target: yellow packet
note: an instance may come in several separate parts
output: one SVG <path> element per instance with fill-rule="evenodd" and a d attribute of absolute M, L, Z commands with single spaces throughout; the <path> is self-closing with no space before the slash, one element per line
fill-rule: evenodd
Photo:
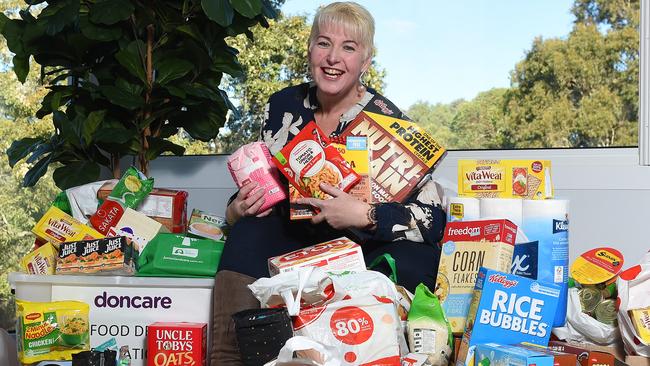
<path fill-rule="evenodd" d="M 60 243 L 72 241 L 79 241 L 83 240 L 105 238 L 102 234 L 89 226 L 85 225 L 56 207 L 52 206 L 37 223 L 31 231 L 40 238 L 52 243 L 57 248 Z"/>
<path fill-rule="evenodd" d="M 89 305 L 83 302 L 77 301 L 33 302 L 21 300 L 16 300 L 17 318 L 17 345 L 19 361 L 27 364 L 45 360 L 71 360 L 74 353 L 90 350 L 89 327 Z"/>
<path fill-rule="evenodd" d="M 628 313 L 636 331 L 639 336 L 644 343 L 650 343 L 650 307 L 642 309 L 637 309 L 629 310 Z"/>
<path fill-rule="evenodd" d="M 547 160 L 458 160 L 458 195 L 466 197 L 491 198 L 552 199 L 554 194 L 551 176 L 551 162 Z"/>
<path fill-rule="evenodd" d="M 56 259 L 58 256 L 58 252 L 50 242 L 48 242 L 24 256 L 21 261 L 21 267 L 23 271 L 29 274 L 44 275 L 52 275 L 55 273 Z"/>

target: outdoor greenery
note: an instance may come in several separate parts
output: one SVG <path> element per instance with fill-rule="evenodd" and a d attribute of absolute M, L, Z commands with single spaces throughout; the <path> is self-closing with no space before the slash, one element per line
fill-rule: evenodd
<path fill-rule="evenodd" d="M 30 150 L 26 143 L 24 152 L 36 152 L 35 158 L 19 159 L 14 145 L 14 154 L 0 156 L 0 174 L 3 182 L 0 197 L 0 249 L 5 259 L 0 264 L 0 327 L 12 328 L 13 306 L 6 279 L 7 273 L 18 269 L 18 261 L 33 245 L 32 227 L 44 212 L 58 191 L 53 180 L 73 167 L 110 164 L 110 157 L 98 158 L 95 150 L 139 155 L 144 152 L 142 141 L 150 141 L 146 155 L 151 159 L 161 153 L 188 153 L 227 152 L 257 137 L 262 116 L 262 107 L 272 92 L 307 79 L 306 51 L 309 26 L 304 17 L 281 17 L 269 21 L 270 27 L 252 26 L 248 38 L 244 29 L 237 36 L 220 38 L 217 44 L 231 56 L 239 49 L 237 69 L 217 71 L 201 67 L 200 59 L 191 58 L 192 68 L 187 67 L 186 55 L 160 46 L 160 58 L 185 59 L 170 67 L 174 72 L 158 74 L 153 84 L 141 76 L 145 66 L 138 66 L 139 49 L 147 42 L 98 40 L 105 46 L 121 47 L 132 62 L 123 66 L 118 55 L 110 70 L 102 69 L 104 62 L 87 67 L 58 70 L 46 65 L 44 76 L 36 63 L 18 58 L 18 74 L 14 73 L 15 57 L 10 53 L 4 38 L 0 38 L 0 148 L 5 151 L 17 140 L 45 143 L 44 147 Z M 574 28 L 564 38 L 534 39 L 523 59 L 513 65 L 510 87 L 484 91 L 471 100 L 458 100 L 448 104 L 437 104 L 421 101 L 405 109 L 408 115 L 427 129 L 445 146 L 452 149 L 481 148 L 621 146 L 637 144 L 639 9 L 639 0 L 575 0 L 572 11 L 575 16 Z M 204 127 L 189 126 L 178 101 L 191 99 L 197 102 L 189 106 L 190 116 L 213 113 Z M 161 24 L 153 33 L 160 36 L 168 29 L 167 38 L 159 38 L 162 45 L 180 41 L 182 32 L 190 38 L 196 33 Z M 120 37 L 132 37 L 128 30 L 85 14 L 78 22 L 91 28 L 120 29 Z M 60 133 L 80 134 L 62 150 L 47 150 L 47 143 Z M 383 91 L 385 71 L 376 63 L 366 77 L 369 85 Z M 2 0 L 0 8 L 10 19 L 18 17 L 17 7 L 25 5 L 22 1 Z M 91 51 L 90 37 L 75 35 L 80 44 L 73 57 L 82 57 L 81 50 Z M 93 100 L 84 108 L 63 108 L 75 98 Z M 68 73 L 77 83 L 54 85 L 57 77 Z M 132 96 L 137 106 L 115 96 L 116 87 Z M 209 30 L 220 27 L 201 15 L 201 7 L 194 9 Z M 126 4 L 128 0 L 84 1 L 88 4 Z M 217 85 L 233 99 L 232 111 L 227 113 L 226 102 Z M 136 124 L 140 127 L 150 126 L 150 136 L 134 133 Z M 62 154 L 50 158 L 50 167 L 39 161 L 58 152 Z M 54 17 L 52 26 L 65 23 L 65 17 Z M 36 167 L 43 178 L 25 174 Z M 24 179 L 29 176 L 27 183 L 39 183 L 30 188 L 23 188 Z M 196 38 L 183 47 L 198 47 Z M 65 31 L 65 26 L 53 29 L 55 35 Z M 148 34 L 138 25 L 140 39 Z M 212 76 L 204 80 L 197 69 Z M 233 19 L 243 20 L 242 16 L 233 11 Z M 149 104 L 143 102 L 150 86 Z M 34 13 L 45 5 L 32 6 Z M 73 4 L 71 0 L 51 4 Z M 156 4 L 169 4 L 173 1 L 157 1 Z M 83 173 L 84 179 L 91 179 L 91 174 Z M 5 20 L 0 27 L 12 24 Z M 74 158 L 62 151 L 73 152 Z"/>

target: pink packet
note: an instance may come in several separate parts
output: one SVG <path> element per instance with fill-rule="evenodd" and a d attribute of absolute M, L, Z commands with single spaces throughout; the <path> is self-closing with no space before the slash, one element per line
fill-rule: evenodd
<path fill-rule="evenodd" d="M 245 145 L 236 150 L 228 159 L 228 168 L 237 186 L 240 188 L 251 181 L 257 182 L 259 186 L 250 193 L 251 195 L 260 189 L 264 190 L 265 203 L 259 208 L 258 213 L 263 212 L 288 197 L 284 188 L 279 181 L 277 169 L 273 163 L 268 149 L 263 142 L 254 142 Z"/>

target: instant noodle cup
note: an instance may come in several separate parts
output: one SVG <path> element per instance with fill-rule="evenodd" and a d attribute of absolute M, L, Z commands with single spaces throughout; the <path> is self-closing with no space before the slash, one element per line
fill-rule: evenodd
<path fill-rule="evenodd" d="M 283 149 L 274 155 L 273 161 L 302 196 L 323 199 L 332 198 L 320 189 L 320 183 L 326 183 L 347 193 L 362 178 L 350 166 L 337 149 L 324 134 L 313 120 L 305 126 Z"/>
<path fill-rule="evenodd" d="M 16 300 L 17 314 L 17 345 L 19 360 L 23 363 L 32 363 L 44 360 L 72 360 L 72 355 L 90 349 L 89 328 L 89 305 L 83 302 L 77 301 L 33 302 Z"/>

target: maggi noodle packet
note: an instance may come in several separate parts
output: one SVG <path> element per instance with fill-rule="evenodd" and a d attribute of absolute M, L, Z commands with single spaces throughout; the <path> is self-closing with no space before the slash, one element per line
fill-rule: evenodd
<path fill-rule="evenodd" d="M 314 121 L 311 121 L 280 151 L 273 156 L 273 161 L 302 196 L 324 199 L 331 197 L 320 190 L 320 183 L 326 183 L 347 193 L 360 179 L 360 175 L 354 171 L 328 139 Z"/>
<path fill-rule="evenodd" d="M 83 302 L 77 301 L 33 302 L 21 300 L 16 300 L 17 316 L 17 345 L 19 361 L 23 363 L 32 363 L 44 360 L 71 360 L 73 354 L 85 351 L 90 349 L 89 330 L 89 305 Z"/>
<path fill-rule="evenodd" d="M 134 167 L 129 167 L 125 173 L 112 190 L 108 197 L 100 206 L 95 214 L 91 216 L 90 221 L 94 228 L 103 234 L 107 233 L 109 229 L 117 223 L 124 212 L 126 208 L 136 209 L 139 204 L 143 201 L 153 188 L 154 182 L 154 178 L 148 178 Z"/>

